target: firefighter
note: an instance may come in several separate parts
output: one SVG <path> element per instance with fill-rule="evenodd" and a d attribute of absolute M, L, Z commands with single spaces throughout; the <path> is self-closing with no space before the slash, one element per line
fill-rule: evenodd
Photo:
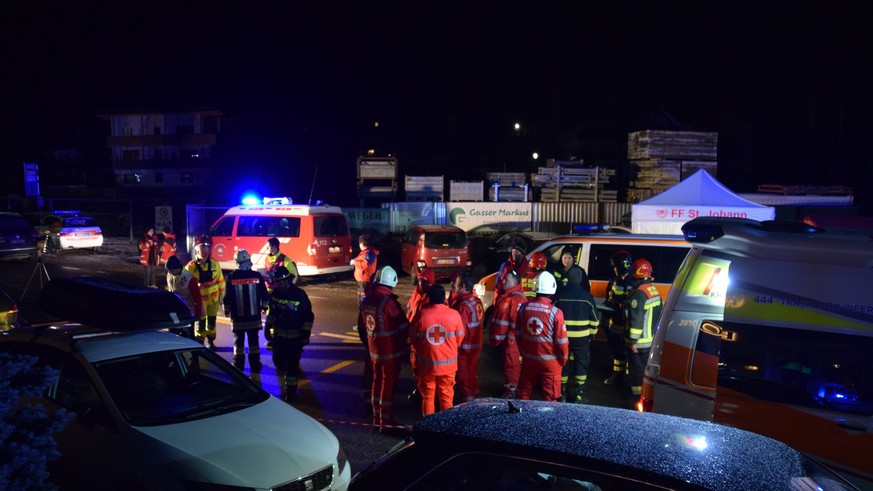
<path fill-rule="evenodd" d="M 269 307 L 265 327 L 265 338 L 273 343 L 273 360 L 279 379 L 285 402 L 293 402 L 296 398 L 300 372 L 300 362 L 304 348 L 309 342 L 314 319 L 311 303 L 305 291 L 294 284 L 294 276 L 285 266 L 277 266 L 273 271 L 271 282 L 273 289 L 269 302 Z"/>
<path fill-rule="evenodd" d="M 659 291 L 652 283 L 652 266 L 650 262 L 641 258 L 633 262 L 631 269 L 633 279 L 630 285 L 632 289 L 625 309 L 627 318 L 626 344 L 627 350 L 629 382 L 631 394 L 638 398 L 641 393 L 643 375 L 662 307 L 662 303 Z"/>
<path fill-rule="evenodd" d="M 454 279 L 453 289 L 456 293 L 449 306 L 460 313 L 465 329 L 464 339 L 459 349 L 456 383 L 459 394 L 462 401 L 470 401 L 479 396 L 478 363 L 482 348 L 482 336 L 484 313 L 484 307 L 481 301 L 473 291 L 474 279 L 467 273 L 463 273 Z"/>
<path fill-rule="evenodd" d="M 359 236 L 359 241 L 360 254 L 353 260 L 354 272 L 354 277 L 357 283 L 357 291 L 359 304 L 362 302 L 371 283 L 372 278 L 377 269 L 377 258 L 379 251 L 372 246 L 372 240 L 369 234 L 363 234 Z"/>
<path fill-rule="evenodd" d="M 518 327 L 518 348 L 522 358 L 521 371 L 518 387 L 518 398 L 524 400 L 530 400 L 535 385 L 540 385 L 544 401 L 557 401 L 561 394 L 561 367 L 566 363 L 568 354 L 568 339 L 562 311 L 551 303 L 551 297 L 557 291 L 557 282 L 550 272 L 542 272 L 537 279 L 536 297 L 519 307 L 517 323 Z"/>
<path fill-rule="evenodd" d="M 294 277 L 294 284 L 298 284 L 298 272 L 296 264 L 291 258 L 280 251 L 280 240 L 276 237 L 271 237 L 267 240 L 268 254 L 265 260 L 265 266 L 268 279 L 271 277 L 274 270 L 280 266 L 284 266 Z M 268 293 L 273 288 L 268 281 Z"/>
<path fill-rule="evenodd" d="M 589 291 L 584 289 L 581 284 L 582 279 L 581 270 L 571 268 L 568 273 L 568 284 L 555 299 L 555 304 L 563 313 L 569 341 L 569 355 L 568 362 L 563 365 L 561 375 L 561 402 L 587 403 L 588 399 L 584 394 L 590 357 L 590 347 L 591 341 L 596 333 L 599 322 L 595 300 Z"/>
<path fill-rule="evenodd" d="M 168 271 L 166 277 L 167 291 L 175 293 L 181 297 L 194 315 L 194 319 L 199 319 L 205 316 L 199 286 L 196 279 L 190 271 L 184 268 L 181 262 L 177 256 L 174 255 L 169 257 L 166 266 Z M 189 338 L 194 339 L 193 325 L 188 325 L 181 329 L 178 334 Z"/>
<path fill-rule="evenodd" d="M 503 285 L 503 281 L 509 271 L 514 271 L 518 274 L 519 278 L 524 278 L 527 270 L 527 264 L 525 260 L 526 249 L 523 243 L 519 241 L 516 241 L 511 245 L 508 259 L 499 268 L 495 281 L 494 304 L 496 304 L 505 292 Z"/>
<path fill-rule="evenodd" d="M 437 400 L 441 411 L 453 407 L 455 377 L 458 366 L 458 348 L 463 341 L 465 328 L 460 314 L 445 304 L 446 296 L 444 288 L 440 285 L 432 285 L 428 291 L 428 303 L 416 316 L 410 327 L 409 337 L 415 366 L 414 370 L 417 387 L 422 399 L 422 417 L 435 413 Z"/>
<path fill-rule="evenodd" d="M 197 282 L 203 307 L 203 312 L 201 312 L 195 332 L 195 339 L 202 343 L 205 339 L 207 347 L 214 351 L 218 350 L 215 345 L 217 317 L 219 307 L 223 302 L 225 291 L 225 282 L 222 271 L 218 262 L 211 258 L 211 245 L 208 238 L 204 236 L 199 238 L 194 248 L 195 258 L 187 264 L 186 269 L 191 272 Z"/>
<path fill-rule="evenodd" d="M 161 249 L 160 238 L 155 232 L 154 228 L 149 227 L 140 238 L 138 242 L 138 246 L 140 253 L 140 263 L 144 268 L 144 286 L 151 288 L 158 288 L 156 284 L 156 273 L 157 267 L 161 262 Z"/>
<path fill-rule="evenodd" d="M 590 291 L 590 284 L 588 276 L 585 270 L 576 264 L 577 248 L 568 245 L 563 248 L 561 254 L 561 265 L 551 272 L 556 281 L 558 292 L 567 284 L 567 273 L 572 268 L 577 268 L 581 270 L 583 276 L 582 287 Z"/>
<path fill-rule="evenodd" d="M 623 249 L 614 253 L 610 258 L 609 263 L 613 271 L 613 276 L 607 285 L 604 304 L 610 312 L 609 322 L 607 328 L 607 340 L 612 352 L 613 359 L 612 368 L 612 374 L 603 382 L 607 385 L 624 385 L 626 379 L 627 365 L 627 356 L 625 342 L 626 321 L 625 308 L 629 294 L 632 290 L 631 285 L 632 278 L 630 274 L 632 261 L 631 254 Z"/>
<path fill-rule="evenodd" d="M 400 374 L 402 362 L 408 351 L 409 324 L 397 296 L 392 292 L 398 281 L 397 273 L 390 265 L 377 270 L 374 276 L 375 282 L 361 304 L 358 320 L 358 330 L 365 333 L 369 356 L 373 369 L 371 400 L 374 427 L 383 432 L 390 432 L 396 424 L 393 415 L 393 404 L 394 388 Z"/>
<path fill-rule="evenodd" d="M 234 341 L 233 354 L 233 364 L 242 371 L 245 366 L 245 343 L 248 338 L 249 353 L 248 358 L 251 373 L 259 373 L 263 365 L 260 360 L 259 333 L 262 327 L 261 314 L 267 310 L 269 298 L 264 280 L 260 273 L 252 270 L 252 263 L 250 255 L 245 249 L 238 249 L 233 257 L 239 269 L 230 273 L 226 281 L 227 287 L 223 302 L 225 315 L 231 318 L 232 329 Z"/>
<path fill-rule="evenodd" d="M 537 251 L 532 254 L 528 262 L 528 267 L 526 272 L 521 279 L 522 288 L 526 296 L 532 298 L 536 296 L 535 288 L 536 284 L 536 278 L 541 272 L 545 271 L 548 264 L 548 258 L 543 252 Z"/>
<path fill-rule="evenodd" d="M 518 385 L 521 367 L 516 337 L 516 321 L 519 307 L 529 300 L 522 291 L 518 273 L 512 270 L 504 277 L 503 284 L 504 294 L 498 303 L 493 308 L 493 313 L 490 318 L 488 327 L 490 344 L 498 348 L 502 354 L 504 378 L 504 391 L 502 397 L 509 399 L 515 398 Z"/>

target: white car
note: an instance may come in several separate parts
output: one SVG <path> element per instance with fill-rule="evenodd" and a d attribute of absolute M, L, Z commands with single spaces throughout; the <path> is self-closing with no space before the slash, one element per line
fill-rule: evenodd
<path fill-rule="evenodd" d="M 97 225 L 92 217 L 75 214 L 69 215 L 56 212 L 59 214 L 44 217 L 38 230 L 48 235 L 49 242 L 46 246 L 48 250 L 90 249 L 95 250 L 103 245 L 104 239 L 101 228 Z"/>
<path fill-rule="evenodd" d="M 46 407 L 50 415 L 61 409 L 74 412 L 76 417 L 54 435 L 61 456 L 47 464 L 52 483 L 64 489 L 266 489 L 345 490 L 351 478 L 351 469 L 335 435 L 317 421 L 266 392 L 220 356 L 189 339 L 156 328 L 185 326 L 194 318 L 177 296 L 168 292 L 131 287 L 100 278 L 55 279 L 45 287 L 40 297 L 40 307 L 53 315 L 64 314 L 82 324 L 15 328 L 0 338 L 0 353 L 37 356 L 39 365 L 57 370 L 47 393 L 25 401 Z"/>

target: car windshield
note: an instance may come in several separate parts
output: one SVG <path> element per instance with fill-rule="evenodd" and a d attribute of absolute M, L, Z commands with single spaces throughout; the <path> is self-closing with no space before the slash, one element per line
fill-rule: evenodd
<path fill-rule="evenodd" d="M 189 350 L 162 351 L 103 361 L 94 365 L 116 406 L 129 423 L 134 426 L 149 426 L 169 424 L 210 417 L 239 410 L 262 402 L 268 398 L 268 394 L 218 356 L 202 347 Z"/>
<path fill-rule="evenodd" d="M 464 232 L 432 232 L 425 235 L 425 246 L 432 249 L 447 248 L 463 248 L 466 244 L 466 238 Z"/>

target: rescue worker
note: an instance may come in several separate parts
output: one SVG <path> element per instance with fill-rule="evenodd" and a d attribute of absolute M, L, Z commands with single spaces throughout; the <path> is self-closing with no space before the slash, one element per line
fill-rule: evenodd
<path fill-rule="evenodd" d="M 417 313 L 428 301 L 428 290 L 435 282 L 435 274 L 431 268 L 423 267 L 417 277 L 417 285 L 410 297 L 407 303 L 406 310 L 407 319 L 411 322 Z"/>
<path fill-rule="evenodd" d="M 528 267 L 526 272 L 521 279 L 522 288 L 526 296 L 532 298 L 536 296 L 535 288 L 536 286 L 536 279 L 541 272 L 545 271 L 548 264 L 548 258 L 543 252 L 537 251 L 532 254 L 528 262 Z"/>
<path fill-rule="evenodd" d="M 300 363 L 304 347 L 309 344 L 314 318 L 311 303 L 306 292 L 294 284 L 294 276 L 285 266 L 277 266 L 273 271 L 271 282 L 273 289 L 269 302 L 269 307 L 265 327 L 265 338 L 273 343 L 273 360 L 279 379 L 282 396 L 287 403 L 295 400 L 299 383 Z"/>
<path fill-rule="evenodd" d="M 284 266 L 294 277 L 294 284 L 298 284 L 298 272 L 296 264 L 291 258 L 280 251 L 280 240 L 276 237 L 271 237 L 267 240 L 268 254 L 265 260 L 266 276 L 268 278 L 272 277 L 272 272 L 276 270 L 279 266 Z M 272 287 L 268 280 L 267 288 L 269 293 Z"/>
<path fill-rule="evenodd" d="M 474 279 L 467 273 L 463 273 L 454 280 L 453 289 L 456 293 L 449 305 L 460 314 L 465 330 L 463 341 L 460 345 L 458 359 L 458 369 L 456 379 L 457 390 L 462 401 L 470 401 L 479 396 L 478 365 L 479 359 L 482 349 L 482 337 L 484 314 L 484 307 L 481 301 L 473 291 Z"/>
<path fill-rule="evenodd" d="M 551 272 L 555 279 L 558 287 L 558 291 L 567 284 L 567 273 L 572 268 L 579 268 L 582 272 L 583 276 L 582 287 L 590 291 L 590 283 L 587 274 L 583 268 L 575 264 L 575 260 L 577 252 L 576 248 L 568 245 L 563 248 L 561 254 L 561 265 Z"/>
<path fill-rule="evenodd" d="M 607 385 L 624 385 L 626 380 L 627 366 L 627 356 L 625 343 L 626 321 L 625 309 L 629 293 L 633 290 L 631 284 L 632 278 L 630 274 L 632 261 L 631 254 L 623 249 L 614 253 L 610 258 L 609 262 L 613 272 L 613 276 L 609 281 L 606 288 L 606 297 L 604 304 L 609 312 L 609 320 L 607 328 L 607 340 L 611 350 L 613 359 L 612 366 L 612 374 L 603 383 Z"/>
<path fill-rule="evenodd" d="M 422 399 L 421 403 L 422 417 L 435 413 L 437 401 L 441 411 L 453 407 L 455 377 L 458 366 L 458 348 L 463 341 L 465 328 L 459 313 L 445 304 L 446 296 L 444 288 L 440 285 L 432 285 L 428 291 L 428 303 L 416 316 L 410 327 L 409 337 L 414 361 L 414 370 L 417 387 Z"/>
<path fill-rule="evenodd" d="M 175 255 L 177 251 L 176 242 L 176 236 L 172 233 L 170 228 L 165 226 L 161 229 L 160 235 L 162 236 L 161 257 L 160 264 L 166 265 L 170 258 Z"/>
<path fill-rule="evenodd" d="M 519 307 L 517 323 L 518 327 L 518 346 L 522 359 L 518 390 L 518 397 L 522 400 L 529 400 L 536 385 L 540 386 L 545 401 L 557 401 L 561 394 L 561 367 L 566 363 L 568 354 L 568 339 L 562 311 L 551 303 L 551 297 L 557 291 L 557 282 L 550 272 L 542 272 L 537 279 L 536 297 Z"/>
<path fill-rule="evenodd" d="M 652 264 L 645 259 L 640 258 L 633 262 L 631 269 L 633 279 L 630 285 L 632 289 L 626 306 L 627 324 L 626 339 L 630 392 L 637 399 L 641 393 L 643 376 L 649 353 L 662 308 L 662 301 L 658 290 L 652 283 Z"/>
<path fill-rule="evenodd" d="M 358 240 L 360 251 L 359 255 L 353 260 L 354 272 L 354 277 L 357 283 L 357 287 L 358 303 L 362 302 L 371 283 L 372 278 L 377 269 L 377 258 L 379 251 L 372 247 L 372 240 L 369 234 L 361 234 Z"/>
<path fill-rule="evenodd" d="M 555 306 L 559 308 L 563 314 L 569 342 L 569 361 L 562 366 L 560 402 L 588 403 L 588 399 L 584 394 L 590 360 L 590 349 L 591 341 L 596 333 L 599 320 L 595 300 L 589 291 L 584 289 L 581 284 L 582 278 L 581 269 L 571 268 L 568 272 L 568 284 L 555 299 Z"/>
<path fill-rule="evenodd" d="M 500 266 L 495 280 L 494 303 L 496 304 L 505 292 L 503 288 L 503 281 L 509 271 L 514 271 L 518 274 L 519 278 L 524 278 L 527 268 L 527 264 L 525 261 L 526 250 L 524 244 L 517 240 L 511 245 L 508 259 Z"/>
<path fill-rule="evenodd" d="M 218 262 L 211 258 L 211 245 L 208 238 L 204 236 L 199 238 L 194 248 L 195 258 L 186 265 L 186 269 L 191 272 L 197 282 L 203 307 L 195 332 L 195 339 L 202 343 L 206 341 L 207 347 L 214 351 L 218 350 L 215 345 L 218 308 L 223 302 L 225 291 L 225 282 L 223 273 Z"/>
<path fill-rule="evenodd" d="M 250 254 L 244 249 L 238 249 L 233 257 L 239 269 L 230 273 L 226 281 L 227 285 L 223 302 L 225 315 L 230 317 L 234 341 L 233 352 L 233 363 L 238 369 L 243 370 L 245 366 L 245 344 L 247 338 L 249 350 L 248 358 L 251 373 L 259 373 L 262 367 L 260 359 L 259 338 L 259 332 L 262 328 L 261 314 L 267 310 L 269 298 L 264 280 L 260 273 L 252 270 L 252 263 Z"/>
<path fill-rule="evenodd" d="M 503 282 L 504 295 L 494 307 L 489 322 L 489 343 L 500 350 L 503 361 L 504 387 L 503 398 L 511 399 L 516 397 L 521 368 L 516 336 L 516 323 L 519 307 L 528 301 L 522 290 L 518 273 L 513 270 L 505 275 Z"/>
<path fill-rule="evenodd" d="M 194 319 L 200 319 L 205 315 L 201 298 L 199 286 L 196 279 L 190 271 L 184 268 L 181 262 L 177 256 L 174 255 L 169 257 L 166 266 L 168 271 L 166 277 L 167 291 L 175 293 L 181 297 L 194 315 Z M 194 340 L 194 333 L 193 324 L 183 328 L 178 334 Z"/>
<path fill-rule="evenodd" d="M 161 245 L 153 227 L 149 227 L 140 238 L 138 242 L 138 248 L 140 252 L 140 263 L 144 268 L 144 286 L 150 288 L 158 288 L 156 284 L 156 273 L 157 267 L 160 263 L 161 253 L 160 255 Z"/>
<path fill-rule="evenodd" d="M 375 272 L 375 282 L 361 304 L 358 320 L 358 330 L 365 333 L 369 356 L 373 369 L 371 392 L 371 402 L 373 414 L 373 426 L 383 432 L 389 432 L 397 426 L 393 413 L 394 386 L 399 378 L 403 359 L 408 353 L 409 324 L 397 296 L 392 292 L 398 281 L 397 272 L 390 266 L 385 266 Z"/>

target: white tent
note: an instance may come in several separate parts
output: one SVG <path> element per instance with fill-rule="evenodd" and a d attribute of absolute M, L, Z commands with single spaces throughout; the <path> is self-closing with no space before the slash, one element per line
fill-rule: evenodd
<path fill-rule="evenodd" d="M 681 234 L 681 226 L 688 221 L 699 216 L 733 217 L 760 220 L 772 220 L 775 216 L 775 209 L 746 200 L 738 196 L 702 169 L 688 178 L 660 194 L 632 206 L 632 233 L 669 234 Z"/>

